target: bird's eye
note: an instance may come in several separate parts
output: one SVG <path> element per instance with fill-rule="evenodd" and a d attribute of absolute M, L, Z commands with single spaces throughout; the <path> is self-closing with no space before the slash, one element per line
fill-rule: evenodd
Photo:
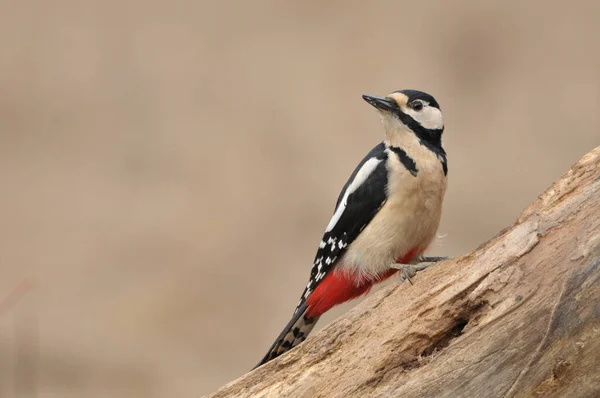
<path fill-rule="evenodd" d="M 410 106 L 411 106 L 411 108 L 417 111 L 419 111 L 423 109 L 423 103 L 420 101 L 413 101 Z"/>

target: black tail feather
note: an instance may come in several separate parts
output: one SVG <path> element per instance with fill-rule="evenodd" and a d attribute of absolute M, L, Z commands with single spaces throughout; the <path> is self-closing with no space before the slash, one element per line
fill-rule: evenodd
<path fill-rule="evenodd" d="M 291 319 L 277 338 L 263 359 L 256 365 L 254 369 L 262 365 L 288 351 L 305 340 L 311 332 L 319 318 L 319 317 L 311 318 L 305 315 L 307 308 L 306 303 L 302 303 L 298 308 Z"/>

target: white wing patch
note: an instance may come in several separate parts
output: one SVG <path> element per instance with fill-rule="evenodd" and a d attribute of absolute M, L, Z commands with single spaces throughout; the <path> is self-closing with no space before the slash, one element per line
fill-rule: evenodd
<path fill-rule="evenodd" d="M 339 205 L 331 219 L 326 229 L 326 232 L 330 232 L 335 226 L 341 217 L 347 205 L 347 201 L 350 194 L 357 190 L 368 178 L 383 159 L 371 158 L 365 162 L 353 180 L 344 193 L 344 195 Z M 335 246 L 335 243 L 331 244 Z"/>

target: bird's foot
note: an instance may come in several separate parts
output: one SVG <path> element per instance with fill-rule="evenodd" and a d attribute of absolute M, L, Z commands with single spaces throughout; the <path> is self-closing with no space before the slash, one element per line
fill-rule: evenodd
<path fill-rule="evenodd" d="M 413 264 L 401 264 L 395 263 L 390 266 L 401 271 L 400 277 L 401 281 L 408 280 L 411 285 L 413 284 L 411 278 L 415 276 L 417 272 L 428 268 L 434 265 L 439 262 L 450 258 L 448 257 L 421 257 L 417 263 Z"/>
<path fill-rule="evenodd" d="M 419 263 L 434 263 L 450 259 L 452 257 L 444 256 L 436 256 L 432 257 L 421 257 L 419 261 Z"/>
<path fill-rule="evenodd" d="M 408 264 L 401 264 L 395 263 L 390 267 L 400 270 L 400 281 L 408 280 L 411 285 L 413 284 L 411 278 L 415 276 L 417 272 L 425 269 L 436 263 L 430 263 Z"/>

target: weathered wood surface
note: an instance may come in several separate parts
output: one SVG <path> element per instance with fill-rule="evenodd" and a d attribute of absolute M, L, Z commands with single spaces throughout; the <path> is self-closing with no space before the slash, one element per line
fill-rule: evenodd
<path fill-rule="evenodd" d="M 223 387 L 208 397 L 453 397 L 600 397 L 600 146 L 583 158 L 525 211 L 514 225 L 472 253 L 440 264 L 418 274 L 411 285 L 398 282 L 380 291 L 285 355 Z"/>

